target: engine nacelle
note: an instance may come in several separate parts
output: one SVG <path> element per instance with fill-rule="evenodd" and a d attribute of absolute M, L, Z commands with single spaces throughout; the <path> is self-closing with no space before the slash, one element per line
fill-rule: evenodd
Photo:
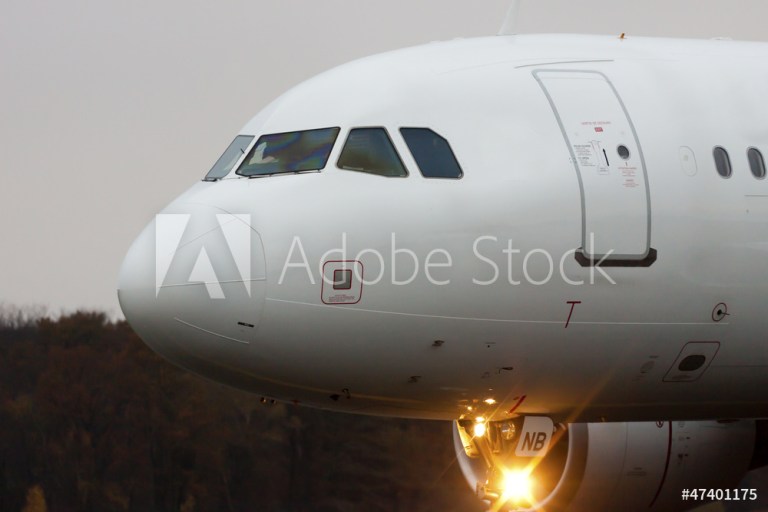
<path fill-rule="evenodd" d="M 734 489 L 749 468 L 755 448 L 755 421 L 715 422 L 677 422 L 574 424 L 558 427 L 560 431 L 544 457 L 530 462 L 531 480 L 534 484 L 530 502 L 524 505 L 505 504 L 510 509 L 582 512 L 682 511 L 700 506 L 703 502 L 683 501 L 680 496 L 683 489 Z M 489 474 L 496 472 L 482 457 L 477 456 L 477 446 L 469 443 L 467 434 L 457 422 L 454 429 L 454 444 L 462 472 L 472 488 L 477 490 L 481 498 L 492 501 L 494 496 L 482 496 Z"/>

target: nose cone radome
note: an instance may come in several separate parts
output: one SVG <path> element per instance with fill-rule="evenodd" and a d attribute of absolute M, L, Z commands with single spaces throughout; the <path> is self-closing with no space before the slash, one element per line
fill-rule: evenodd
<path fill-rule="evenodd" d="M 266 280 L 264 252 L 261 239 L 248 214 L 229 214 L 220 209 L 200 204 L 181 204 L 155 217 L 134 242 L 126 255 L 119 274 L 118 295 L 121 307 L 127 320 L 139 335 L 151 348 L 174 363 L 200 373 L 207 373 L 203 367 L 212 364 L 227 365 L 246 356 L 249 344 L 254 341 L 264 301 Z"/>

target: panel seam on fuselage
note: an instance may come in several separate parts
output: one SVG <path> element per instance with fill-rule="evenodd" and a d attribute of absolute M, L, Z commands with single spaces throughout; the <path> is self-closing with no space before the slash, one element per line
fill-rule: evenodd
<path fill-rule="evenodd" d="M 344 307 L 335 305 L 319 304 L 290 300 L 271 298 L 266 298 L 266 302 L 275 302 L 335 310 L 352 311 L 423 318 L 469 321 L 505 323 L 540 324 L 544 324 L 563 325 L 563 320 L 538 320 L 504 319 L 465 317 L 449 316 L 377 310 L 353 307 Z M 724 327 L 730 325 L 726 323 L 696 322 L 609 322 L 587 321 L 571 321 L 569 325 L 615 325 L 638 326 L 719 326 Z"/>

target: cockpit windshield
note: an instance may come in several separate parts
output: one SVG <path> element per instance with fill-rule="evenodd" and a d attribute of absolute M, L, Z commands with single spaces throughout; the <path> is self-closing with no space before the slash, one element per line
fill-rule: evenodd
<path fill-rule="evenodd" d="M 239 175 L 249 177 L 275 174 L 319 170 L 324 168 L 339 132 L 339 128 L 325 128 L 304 131 L 270 134 L 261 136 L 235 172 Z"/>
<path fill-rule="evenodd" d="M 225 177 L 231 170 L 244 153 L 250 143 L 254 137 L 247 135 L 238 135 L 217 161 L 205 177 L 205 181 L 214 181 Z"/>

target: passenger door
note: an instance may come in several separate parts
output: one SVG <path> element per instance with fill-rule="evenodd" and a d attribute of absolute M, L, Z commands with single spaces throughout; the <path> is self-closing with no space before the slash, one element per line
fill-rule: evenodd
<path fill-rule="evenodd" d="M 569 150 L 581 189 L 582 217 L 581 246 L 576 258 L 584 265 L 593 265 L 603 259 L 602 266 L 648 266 L 656 259 L 650 244 L 651 224 L 648 182 L 642 150 L 627 110 L 613 85 L 605 75 L 597 71 L 537 70 L 534 74 L 550 103 Z"/>

